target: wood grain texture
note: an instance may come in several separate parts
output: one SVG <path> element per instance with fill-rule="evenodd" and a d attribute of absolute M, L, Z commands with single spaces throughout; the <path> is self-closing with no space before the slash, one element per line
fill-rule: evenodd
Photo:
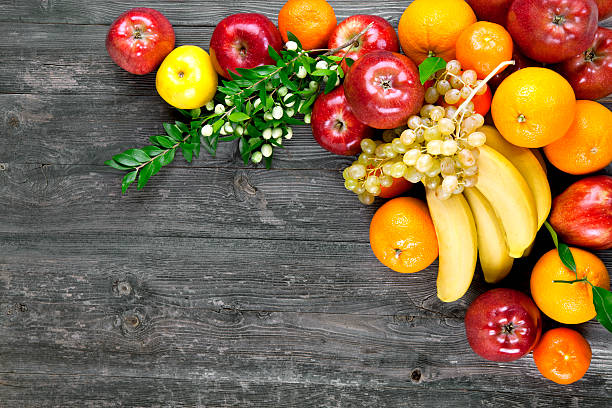
<path fill-rule="evenodd" d="M 137 1 L 22 0 L 0 2 L 0 108 L 0 407 L 282 407 L 485 406 L 548 407 L 607 406 L 612 398 L 612 336 L 594 321 L 576 327 L 593 347 L 593 362 L 583 381 L 562 387 L 542 378 L 529 356 L 511 363 L 498 364 L 482 360 L 473 353 L 466 342 L 462 316 L 470 302 L 489 288 L 478 271 L 468 294 L 450 305 L 439 301 L 435 293 L 436 263 L 421 273 L 402 275 L 383 267 L 372 254 L 368 241 L 369 221 L 379 204 L 365 208 L 343 187 L 339 170 L 353 159 L 329 155 L 315 143 L 307 126 L 296 128 L 296 135 L 276 157 L 273 171 L 240 164 L 232 144 L 224 145 L 214 159 L 205 154 L 189 166 L 180 158 L 151 181 L 144 191 L 119 195 L 120 173 L 101 165 L 110 156 L 162 132 L 161 122 L 180 118 L 155 93 L 154 74 L 140 77 L 127 74 L 109 60 L 103 42 L 109 24 L 124 10 L 144 3 Z M 238 12 L 262 12 L 274 21 L 284 0 L 239 2 L 153 0 L 146 3 L 167 15 L 176 28 L 177 45 L 194 44 L 207 49 L 212 29 L 223 17 Z M 356 13 L 376 13 L 396 25 L 409 1 L 362 2 L 330 0 L 339 20 Z M 499 285 L 528 291 L 530 270 L 536 259 L 551 248 L 550 237 L 540 232 L 531 258 L 517 261 L 513 273 Z M 577 178 L 551 170 L 552 189 L 556 194 Z M 612 269 L 612 250 L 597 253 Z M 557 326 L 545 317 L 545 329 Z M 602 101 L 612 107 L 612 97 Z"/>

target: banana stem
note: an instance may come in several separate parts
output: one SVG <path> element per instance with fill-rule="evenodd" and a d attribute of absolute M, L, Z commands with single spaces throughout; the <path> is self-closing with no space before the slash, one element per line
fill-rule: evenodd
<path fill-rule="evenodd" d="M 508 60 L 510 61 L 505 61 L 501 63 L 488 75 L 481 82 L 478 86 L 473 89 L 469 96 L 459 107 L 453 116 L 453 119 L 456 119 L 460 112 L 465 109 L 467 105 L 474 97 L 478 93 L 480 89 L 485 86 L 490 79 L 507 66 L 516 64 L 514 60 Z"/>

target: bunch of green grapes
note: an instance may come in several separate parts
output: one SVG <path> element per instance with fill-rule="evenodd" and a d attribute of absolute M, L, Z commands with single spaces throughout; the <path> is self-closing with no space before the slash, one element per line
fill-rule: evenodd
<path fill-rule="evenodd" d="M 486 135 L 478 129 L 485 124 L 482 115 L 473 112 L 473 105 L 470 101 L 460 111 L 454 106 L 447 107 L 425 104 L 418 115 L 414 115 L 409 118 L 405 127 L 383 131 L 383 141 L 368 139 L 362 140 L 361 145 L 362 152 L 356 161 L 343 171 L 346 189 L 356 193 L 363 204 L 371 204 L 376 196 L 380 195 L 382 188 L 391 186 L 394 179 L 402 177 L 413 183 L 422 182 L 427 188 L 435 190 L 436 196 L 440 199 L 447 199 L 453 194 L 461 194 L 465 188 L 476 185 L 478 174 L 477 160 L 479 153 L 478 148 L 486 142 Z M 451 87 L 445 88 L 445 75 L 456 71 L 458 61 L 450 61 L 445 70 L 438 75 L 438 84 L 443 83 L 440 94 L 446 98 L 448 92 L 458 89 Z"/>

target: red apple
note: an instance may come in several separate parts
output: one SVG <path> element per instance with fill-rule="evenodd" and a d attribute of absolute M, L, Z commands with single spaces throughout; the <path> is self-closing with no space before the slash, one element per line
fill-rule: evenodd
<path fill-rule="evenodd" d="M 612 0 L 595 0 L 596 5 L 597 3 L 599 20 L 604 20 L 612 16 Z"/>
<path fill-rule="evenodd" d="M 171 24 L 165 16 L 157 10 L 149 8 L 133 8 L 120 15 L 111 25 L 106 38 L 106 48 L 113 61 L 122 68 L 131 73 L 141 75 L 149 73 L 158 67 L 167 55 L 174 49 L 175 39 L 175 34 Z"/>
<path fill-rule="evenodd" d="M 594 0 L 515 0 L 510 7 L 507 19 L 507 28 L 515 42 L 526 56 L 538 61 L 546 63 L 557 63 L 580 53 L 587 49 L 592 42 L 596 32 L 598 11 Z"/>
<path fill-rule="evenodd" d="M 513 0 L 466 0 L 473 10 L 479 20 L 489 21 L 505 26 L 508 10 Z"/>
<path fill-rule="evenodd" d="M 210 45 L 210 53 L 215 70 L 223 77 L 230 79 L 228 71 L 236 72 L 236 68 L 251 68 L 263 65 L 275 65 L 274 61 L 269 54 L 268 49 L 269 45 L 278 52 L 284 46 L 280 33 L 274 24 L 265 15 L 254 13 L 243 13 L 228 16 L 217 25 L 212 34 Z"/>
<path fill-rule="evenodd" d="M 360 143 L 362 139 L 373 137 L 373 130 L 361 122 L 356 118 L 346 100 L 343 87 L 339 86 L 328 94 L 320 94 L 317 98 L 314 104 L 311 116 L 311 126 L 313 135 L 316 141 L 325 149 L 335 154 L 344 155 L 354 155 L 361 151 Z"/>
<path fill-rule="evenodd" d="M 479 355 L 487 360 L 505 362 L 517 360 L 531 351 L 539 339 L 542 328 L 542 321 L 540 311 L 530 297 L 514 289 L 498 288 L 486 292 L 475 299 L 468 308 L 465 317 L 465 325 L 468 342 L 473 350 Z"/>
<path fill-rule="evenodd" d="M 577 99 L 587 99 L 596 100 L 604 97 L 612 93 L 612 30 L 607 28 L 599 27 L 596 33 L 594 41 L 587 50 L 564 61 L 557 66 L 558 71 L 568 80 L 575 92 Z"/>
<path fill-rule="evenodd" d="M 345 78 L 344 87 L 348 103 L 357 117 L 363 122 L 372 127 L 379 129 L 390 129 L 405 125 L 409 116 L 418 112 L 423 104 L 424 96 L 424 89 L 419 80 L 419 75 L 416 65 L 406 56 L 388 51 L 378 50 L 366 54 L 353 64 Z"/>
<path fill-rule="evenodd" d="M 599 175 L 582 179 L 569 186 L 565 191 L 554 199 L 551 212 L 550 223 L 565 243 L 597 250 L 612 249 L 612 177 L 605 175 Z"/>
<path fill-rule="evenodd" d="M 346 53 L 346 57 L 355 61 L 367 53 L 376 50 L 385 50 L 395 52 L 399 52 L 399 41 L 395 30 L 388 21 L 378 16 L 370 15 L 355 15 L 348 18 L 339 24 L 332 33 L 328 43 L 328 49 L 334 49 L 343 45 L 353 37 L 365 29 L 369 24 L 373 24 L 359 40 L 357 44 L 349 48 L 342 50 L 334 55 L 343 57 Z M 342 64 L 342 68 L 346 73 L 348 68 L 344 60 Z"/>

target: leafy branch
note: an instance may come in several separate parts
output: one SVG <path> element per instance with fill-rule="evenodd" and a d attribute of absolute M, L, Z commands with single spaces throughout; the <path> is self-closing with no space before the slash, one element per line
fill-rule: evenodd
<path fill-rule="evenodd" d="M 575 280 L 553 280 L 554 283 L 572 284 L 582 282 L 586 282 L 591 286 L 593 295 L 593 302 L 596 312 L 596 318 L 608 331 L 612 332 L 612 293 L 604 288 L 594 285 L 589 281 L 587 277 L 579 278 L 575 261 L 569 247 L 565 244 L 559 241 L 557 234 L 547 220 L 544 224 L 550 233 L 559 255 L 562 262 L 567 268 L 575 273 Z"/>
<path fill-rule="evenodd" d="M 151 145 L 136 149 L 129 149 L 112 157 L 104 163 L 117 170 L 128 171 L 122 182 L 122 193 L 126 193 L 130 185 L 136 181 L 138 190 L 144 188 L 150 178 L 175 159 L 176 151 L 180 148 L 185 161 L 190 162 L 199 156 L 202 146 L 210 155 L 215 156 L 219 142 L 229 142 L 238 140 L 238 149 L 245 165 L 251 162 L 256 164 L 264 160 L 266 167 L 270 168 L 275 148 L 283 148 L 283 140 L 290 140 L 293 135 L 292 126 L 308 124 L 314 102 L 321 91 L 328 93 L 341 83 L 344 73 L 341 65 L 344 60 L 349 67 L 354 62 L 345 56 L 333 55 L 346 48 L 354 46 L 371 26 L 365 29 L 337 48 L 311 51 L 324 53 L 315 57 L 304 51 L 297 37 L 288 32 L 289 41 L 280 53 L 271 47 L 267 50 L 276 65 L 264 65 L 248 69 L 237 68 L 235 72 L 229 72 L 231 79 L 222 81 L 213 100 L 201 108 L 189 110 L 176 109 L 189 120 L 162 124 L 167 134 L 150 137 Z"/>

